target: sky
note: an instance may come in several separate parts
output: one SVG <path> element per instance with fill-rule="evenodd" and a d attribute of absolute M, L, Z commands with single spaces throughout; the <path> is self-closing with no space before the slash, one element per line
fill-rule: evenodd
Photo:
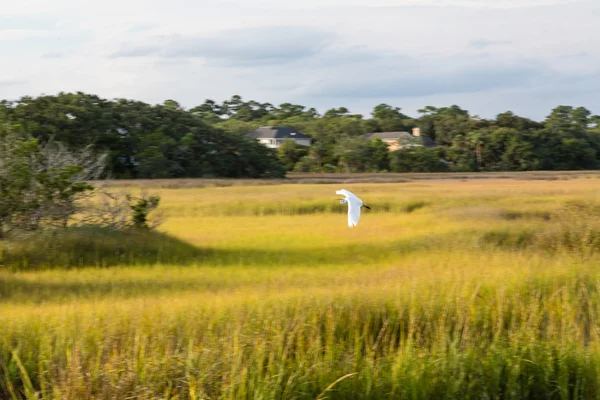
<path fill-rule="evenodd" d="M 583 106 L 600 115 L 600 0 L 304 0 L 296 3 L 279 0 L 108 0 L 89 2 L 70 0 L 18 0 L 0 6 L 0 99 L 15 100 L 22 96 L 81 91 L 110 99 L 123 97 L 155 104 L 172 98 L 188 109 L 210 99 L 220 102 L 236 94 L 244 99 L 281 105 L 284 101 L 315 108 L 321 112 L 342 106 L 368 117 L 376 104 L 385 103 L 401 108 L 405 114 L 417 116 L 417 110 L 428 105 L 440 107 L 456 104 L 485 119 L 507 110 L 540 121 L 557 105 Z"/>

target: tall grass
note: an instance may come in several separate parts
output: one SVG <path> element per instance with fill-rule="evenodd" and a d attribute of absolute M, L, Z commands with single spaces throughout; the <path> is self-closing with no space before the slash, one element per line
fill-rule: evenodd
<path fill-rule="evenodd" d="M 85 267 L 90 266 L 107 267 L 117 265 L 148 264 L 165 263 L 188 264 L 197 260 L 203 255 L 201 249 L 166 234 L 142 229 L 137 230 L 117 231 L 102 227 L 90 226 L 88 227 L 71 227 L 67 229 L 59 229 L 22 236 L 3 247 L 0 259 L 7 269 L 24 271 L 30 269 Z"/>
<path fill-rule="evenodd" d="M 140 255 L 138 263 L 125 262 L 105 268 L 91 255 L 76 269 L 55 262 L 47 269 L 15 267 L 8 257 L 5 262 L 14 271 L 0 271 L 0 397 L 59 399 L 315 399 L 448 398 L 531 399 L 599 398 L 600 274 L 597 261 L 600 225 L 593 219 L 599 204 L 594 180 L 573 179 L 568 181 L 440 182 L 346 186 L 374 208 L 362 216 L 358 228 L 348 229 L 332 186 L 314 185 L 160 190 L 168 220 L 163 229 L 178 239 L 163 246 L 188 261 L 181 263 Z M 45 249 L 62 253 L 80 244 L 72 238 Z M 257 213 L 260 208 L 275 211 Z M 407 204 L 421 205 L 409 210 Z"/>

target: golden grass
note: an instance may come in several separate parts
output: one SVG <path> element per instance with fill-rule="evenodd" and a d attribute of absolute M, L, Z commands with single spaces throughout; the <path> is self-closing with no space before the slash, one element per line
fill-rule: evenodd
<path fill-rule="evenodd" d="M 319 398 L 590 398 L 598 396 L 600 277 L 597 258 L 599 225 L 593 215 L 600 205 L 600 187 L 594 178 L 550 181 L 532 180 L 423 181 L 394 184 L 343 184 L 374 209 L 364 212 L 358 227 L 350 230 L 335 191 L 340 185 L 288 185 L 155 189 L 168 220 L 160 229 L 203 250 L 188 266 L 150 262 L 146 265 L 0 272 L 0 397 L 64 399 Z"/>

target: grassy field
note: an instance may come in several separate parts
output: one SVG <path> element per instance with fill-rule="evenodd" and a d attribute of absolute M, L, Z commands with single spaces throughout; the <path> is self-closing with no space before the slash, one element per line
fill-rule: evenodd
<path fill-rule="evenodd" d="M 163 243 L 160 252 L 137 258 L 124 256 L 122 265 L 113 265 L 98 248 L 89 247 L 89 257 L 37 265 L 7 262 L 0 272 L 0 398 L 57 399 L 453 399 L 587 399 L 600 397 L 600 277 L 598 251 L 600 247 L 600 182 L 594 174 L 583 174 L 565 179 L 417 179 L 402 183 L 346 182 L 343 187 L 358 194 L 373 210 L 364 212 L 357 228 L 349 229 L 344 209 L 335 193 L 340 184 L 220 185 L 185 184 L 171 188 L 156 183 L 152 191 L 162 196 L 161 206 L 167 219 L 160 229 L 175 237 Z M 180 261 L 174 264 L 162 262 L 161 254 L 180 252 Z M 33 252 L 67 251 L 50 241 Z M 114 190 L 124 183 L 111 183 Z"/>

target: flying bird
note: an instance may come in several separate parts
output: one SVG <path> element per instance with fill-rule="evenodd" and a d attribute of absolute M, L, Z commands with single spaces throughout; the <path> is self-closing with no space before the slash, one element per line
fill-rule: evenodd
<path fill-rule="evenodd" d="M 345 198 L 340 200 L 340 204 L 348 204 L 348 226 L 351 228 L 357 226 L 360 216 L 361 208 L 364 207 L 370 210 L 372 209 L 368 206 L 363 204 L 362 200 L 352 193 L 347 190 L 344 189 L 336 191 L 336 194 L 345 196 Z"/>

